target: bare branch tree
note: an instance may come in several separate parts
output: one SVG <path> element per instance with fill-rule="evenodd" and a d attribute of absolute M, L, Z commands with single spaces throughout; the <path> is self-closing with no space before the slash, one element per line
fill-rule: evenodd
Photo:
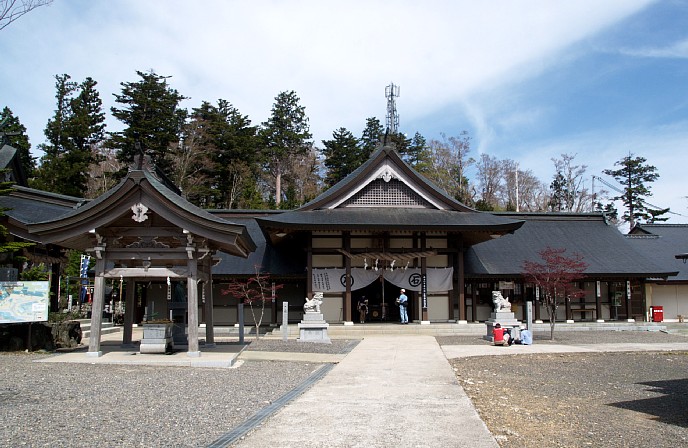
<path fill-rule="evenodd" d="M 85 196 L 87 198 L 96 198 L 110 189 L 117 184 L 116 174 L 123 168 L 123 164 L 117 159 L 115 149 L 106 147 L 107 145 L 102 144 L 91 148 L 94 153 L 94 158 L 97 162 L 90 165 L 89 170 L 90 175 L 87 182 Z"/>
<path fill-rule="evenodd" d="M 38 7 L 51 4 L 53 0 L 0 0 L 0 31 L 23 15 Z"/>

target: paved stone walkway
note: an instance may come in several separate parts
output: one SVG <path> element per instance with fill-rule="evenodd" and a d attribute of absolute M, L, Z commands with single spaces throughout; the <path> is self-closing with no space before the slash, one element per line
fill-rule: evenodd
<path fill-rule="evenodd" d="M 296 400 L 290 403 L 235 445 L 241 447 L 385 447 L 469 446 L 475 448 L 498 446 L 461 387 L 435 338 L 431 336 L 379 336 L 365 339 L 321 380 Z"/>

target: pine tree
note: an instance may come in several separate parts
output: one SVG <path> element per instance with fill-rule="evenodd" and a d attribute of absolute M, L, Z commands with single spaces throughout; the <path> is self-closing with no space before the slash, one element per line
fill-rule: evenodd
<path fill-rule="evenodd" d="M 242 208 L 250 204 L 255 206 L 254 195 L 250 190 L 255 190 L 258 171 L 256 160 L 257 141 L 255 128 L 247 117 L 243 115 L 227 101 L 221 99 L 216 106 L 204 101 L 201 106 L 192 110 L 189 123 L 184 126 L 183 137 L 180 145 L 174 145 L 170 156 L 173 173 L 173 179 L 193 204 L 208 208 Z"/>
<path fill-rule="evenodd" d="M 262 146 L 262 158 L 265 169 L 272 179 L 274 179 L 275 205 L 279 208 L 282 198 L 282 188 L 283 171 L 291 160 L 306 155 L 311 144 L 309 140 L 312 136 L 309 130 L 308 118 L 305 113 L 305 107 L 299 104 L 299 98 L 294 91 L 278 93 L 273 106 L 271 116 L 266 122 L 262 123 L 262 128 L 259 133 Z"/>
<path fill-rule="evenodd" d="M 432 158 L 426 139 L 418 132 L 416 132 L 410 143 L 407 160 L 415 170 L 421 173 L 425 173 L 429 172 L 432 165 Z"/>
<path fill-rule="evenodd" d="M 362 159 L 360 142 L 351 132 L 344 128 L 340 128 L 333 132 L 333 140 L 322 140 L 324 147 L 322 152 L 325 157 L 324 164 L 327 169 L 327 173 L 325 181 L 327 186 L 331 187 L 343 179 L 362 164 Z"/>
<path fill-rule="evenodd" d="M 74 196 L 84 196 L 90 177 L 91 165 L 97 161 L 97 148 L 104 140 L 105 118 L 102 108 L 102 102 L 96 89 L 97 82 L 90 78 L 79 84 L 70 80 L 70 76 L 65 74 L 56 76 L 56 90 L 57 110 L 46 126 L 45 133 L 48 143 L 40 146 L 46 154 L 40 159 L 41 164 L 37 172 L 34 186 L 46 190 Z"/>
<path fill-rule="evenodd" d="M 186 98 L 168 85 L 168 77 L 158 75 L 152 71 L 147 73 L 136 71 L 141 81 L 121 83 L 123 93 L 115 95 L 117 103 L 123 106 L 120 108 L 112 107 L 111 111 L 113 116 L 123 123 L 126 127 L 123 131 L 111 133 L 110 145 L 117 150 L 118 158 L 125 166 L 131 165 L 140 150 L 150 157 L 152 162 L 160 168 L 166 174 L 171 174 L 170 160 L 166 157 L 172 144 L 179 143 L 181 130 L 186 118 L 186 110 L 180 108 L 180 102 Z"/>
<path fill-rule="evenodd" d="M 560 212 L 567 209 L 567 199 L 569 196 L 566 186 L 565 178 L 561 172 L 557 172 L 550 186 L 550 193 L 549 208 L 554 212 Z"/>
<path fill-rule="evenodd" d="M 17 154 L 24 173 L 29 180 L 33 177 L 36 166 L 36 162 L 30 151 L 31 147 L 26 131 L 25 126 L 21 124 L 19 118 L 14 116 L 12 112 L 8 107 L 4 107 L 0 114 L 0 123 L 2 130 L 3 136 L 0 142 L 0 147 L 4 144 L 8 144 L 17 150 Z"/>
<path fill-rule="evenodd" d="M 633 157 L 633 153 L 614 163 L 621 167 L 616 170 L 612 170 L 608 169 L 603 171 L 604 174 L 612 176 L 623 186 L 623 193 L 611 199 L 614 200 L 621 200 L 626 208 L 622 217 L 623 222 L 628 222 L 632 229 L 639 220 L 645 220 L 654 219 L 644 201 L 644 198 L 652 195 L 648 184 L 658 179 L 659 175 L 656 171 L 656 167 L 646 164 L 646 159 L 642 157 Z"/>
<path fill-rule="evenodd" d="M 361 156 L 364 157 L 364 163 L 370 156 L 382 143 L 385 135 L 384 128 L 381 123 L 380 120 L 374 117 L 366 118 L 366 124 L 359 142 Z"/>
<path fill-rule="evenodd" d="M 257 127 L 253 126 L 248 116 L 242 114 L 230 102 L 220 99 L 216 108 L 218 120 L 214 131 L 215 145 L 217 149 L 214 160 L 214 193 L 213 204 L 219 208 L 264 208 L 262 201 L 255 202 L 259 198 L 256 180 L 259 176 L 260 168 L 257 161 L 259 145 Z"/>

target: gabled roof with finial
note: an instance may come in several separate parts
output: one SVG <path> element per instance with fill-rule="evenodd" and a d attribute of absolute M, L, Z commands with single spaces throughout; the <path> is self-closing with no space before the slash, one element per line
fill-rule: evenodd
<path fill-rule="evenodd" d="M 451 197 L 413 169 L 390 147 L 381 147 L 362 165 L 337 184 L 310 202 L 295 210 L 257 219 L 264 231 L 274 234 L 300 230 L 343 230 L 362 229 L 374 231 L 395 230 L 440 231 L 471 233 L 467 243 L 484 241 L 502 234 L 512 233 L 522 225 L 520 221 L 474 210 Z"/>

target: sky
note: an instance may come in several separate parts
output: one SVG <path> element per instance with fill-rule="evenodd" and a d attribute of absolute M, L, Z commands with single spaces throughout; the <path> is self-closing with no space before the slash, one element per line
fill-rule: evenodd
<path fill-rule="evenodd" d="M 182 106 L 196 108 L 204 101 L 227 100 L 256 125 L 268 120 L 276 96 L 281 92 L 295 90 L 306 110 L 316 147 L 332 137 L 332 132 L 343 127 L 360 137 L 367 117 L 376 117 L 385 123 L 386 108 L 385 87 L 393 83 L 401 88 L 396 103 L 401 131 L 411 137 L 418 131 L 428 140 L 468 132 L 472 139 L 471 157 L 477 158 L 484 153 L 499 159 L 511 159 L 549 185 L 554 173 L 553 159 L 570 153 L 577 164 L 586 166 L 586 186 L 590 188 L 593 174 L 615 185 L 614 179 L 601 173 L 629 154 L 643 157 L 660 173 L 647 203 L 671 210 L 669 223 L 688 223 L 688 0 L 544 0 L 485 2 L 462 0 L 391 1 L 263 0 L 206 0 L 202 2 L 171 0 L 55 0 L 50 6 L 38 8 L 0 31 L 0 107 L 8 106 L 26 127 L 36 157 L 41 155 L 36 146 L 46 141 L 42 132 L 55 110 L 55 75 L 66 73 L 79 83 L 89 76 L 97 81 L 110 132 L 120 130 L 122 125 L 108 114 L 123 82 L 138 82 L 137 69 L 170 77 L 169 84 L 187 98 Z"/>

